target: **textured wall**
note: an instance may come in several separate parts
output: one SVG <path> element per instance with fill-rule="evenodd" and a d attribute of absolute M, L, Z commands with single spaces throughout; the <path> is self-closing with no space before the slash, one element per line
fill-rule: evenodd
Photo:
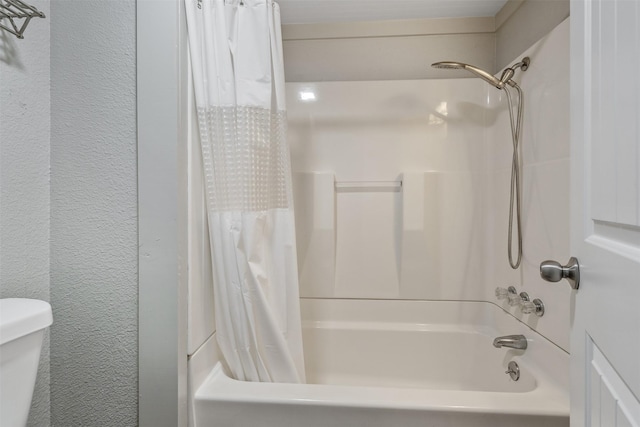
<path fill-rule="evenodd" d="M 137 265 L 136 87 L 135 80 L 136 13 L 134 0 L 89 1 L 53 0 L 51 17 L 51 299 L 56 311 L 56 320 L 52 330 L 51 385 L 52 423 L 57 426 L 133 426 L 137 424 Z"/>
<path fill-rule="evenodd" d="M 47 19 L 33 19 L 25 33 L 25 39 L 20 40 L 8 33 L 0 31 L 0 298 L 23 297 L 49 300 L 49 147 L 50 135 L 49 70 L 49 1 L 39 0 L 33 3 L 47 15 Z M 40 427 L 49 425 L 49 352 L 48 333 L 41 352 L 40 366 L 28 425 Z"/>

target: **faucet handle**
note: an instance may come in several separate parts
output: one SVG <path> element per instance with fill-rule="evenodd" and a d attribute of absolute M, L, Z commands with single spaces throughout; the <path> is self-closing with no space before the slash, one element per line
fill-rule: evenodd
<path fill-rule="evenodd" d="M 517 306 L 521 305 L 524 301 L 522 297 L 516 293 L 514 294 L 510 294 L 508 297 L 508 301 L 510 306 Z"/>
<path fill-rule="evenodd" d="M 542 317 L 545 311 L 544 306 L 541 300 L 536 298 L 532 302 L 529 296 L 526 292 L 522 292 L 519 294 L 520 298 L 520 308 L 523 314 L 531 314 L 535 313 L 538 317 Z"/>
<path fill-rule="evenodd" d="M 507 298 L 509 294 L 508 290 L 505 288 L 500 287 L 496 287 L 495 290 L 495 295 L 498 300 L 501 300 Z"/>
<path fill-rule="evenodd" d="M 524 314 L 535 314 L 539 317 L 543 317 L 545 310 L 544 305 L 541 300 L 536 298 L 532 301 L 524 301 L 521 305 L 521 309 Z"/>
<path fill-rule="evenodd" d="M 513 295 L 517 295 L 517 291 L 515 287 L 513 286 L 509 286 L 508 288 L 496 287 L 495 290 L 495 295 L 499 301 L 500 300 L 509 298 Z"/>

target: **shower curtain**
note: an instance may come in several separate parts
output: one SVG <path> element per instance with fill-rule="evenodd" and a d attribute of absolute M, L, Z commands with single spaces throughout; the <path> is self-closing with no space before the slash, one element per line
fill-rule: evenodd
<path fill-rule="evenodd" d="M 213 270 L 216 326 L 218 343 L 232 375 L 239 380 L 270 382 L 304 382 L 304 374 L 289 150 L 286 140 L 286 118 L 281 34 L 278 4 L 270 0 L 186 0 L 189 42 L 202 151 Z"/>

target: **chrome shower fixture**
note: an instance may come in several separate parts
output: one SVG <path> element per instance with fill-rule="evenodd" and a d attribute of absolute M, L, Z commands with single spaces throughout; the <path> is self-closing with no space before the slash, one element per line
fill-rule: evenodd
<path fill-rule="evenodd" d="M 513 87 L 517 84 L 512 79 L 515 74 L 516 69 L 520 68 L 523 71 L 527 70 L 530 63 L 530 57 L 525 57 L 519 62 L 505 69 L 502 74 L 500 80 L 488 72 L 475 66 L 464 63 L 452 61 L 444 61 L 433 63 L 431 67 L 445 69 L 464 69 L 476 75 L 498 89 L 503 89 L 506 84 L 507 84 Z"/>
<path fill-rule="evenodd" d="M 530 64 L 530 57 L 524 57 L 521 61 L 505 69 L 499 79 L 488 72 L 472 65 L 453 61 L 445 61 L 433 63 L 431 67 L 446 69 L 464 69 L 474 74 L 496 88 L 504 91 L 508 101 L 513 148 L 509 216 L 508 239 L 508 261 L 513 270 L 520 266 L 522 258 L 521 202 L 520 159 L 520 152 L 519 145 L 524 105 L 524 96 L 520 87 L 513 79 L 517 69 L 526 71 Z M 517 230 L 517 241 L 518 245 L 516 258 L 514 261 L 512 248 L 514 217 L 514 206 L 515 208 L 515 223 Z M 515 118 L 512 103 L 512 96 L 508 88 L 513 88 L 518 92 L 517 118 Z"/>
<path fill-rule="evenodd" d="M 464 69 L 473 73 L 498 89 L 503 89 L 504 83 L 496 78 L 488 72 L 483 70 L 479 68 L 468 64 L 450 61 L 444 61 L 440 62 L 432 63 L 432 67 L 436 68 L 447 69 Z"/>
<path fill-rule="evenodd" d="M 503 85 L 508 84 L 513 87 L 515 84 L 512 79 L 515 74 L 515 70 L 519 68 L 523 71 L 525 71 L 528 69 L 530 62 L 530 57 L 524 57 L 521 62 L 519 62 L 509 67 L 504 70 L 501 76 L 500 81 Z"/>

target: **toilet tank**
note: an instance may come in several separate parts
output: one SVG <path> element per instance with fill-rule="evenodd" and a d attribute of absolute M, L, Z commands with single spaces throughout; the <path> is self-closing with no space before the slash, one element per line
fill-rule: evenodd
<path fill-rule="evenodd" d="M 44 331 L 52 322 L 51 306 L 46 302 L 32 299 L 10 298 L 0 300 L 0 427 L 22 427 L 26 425 L 28 415 L 34 388 Z"/>

